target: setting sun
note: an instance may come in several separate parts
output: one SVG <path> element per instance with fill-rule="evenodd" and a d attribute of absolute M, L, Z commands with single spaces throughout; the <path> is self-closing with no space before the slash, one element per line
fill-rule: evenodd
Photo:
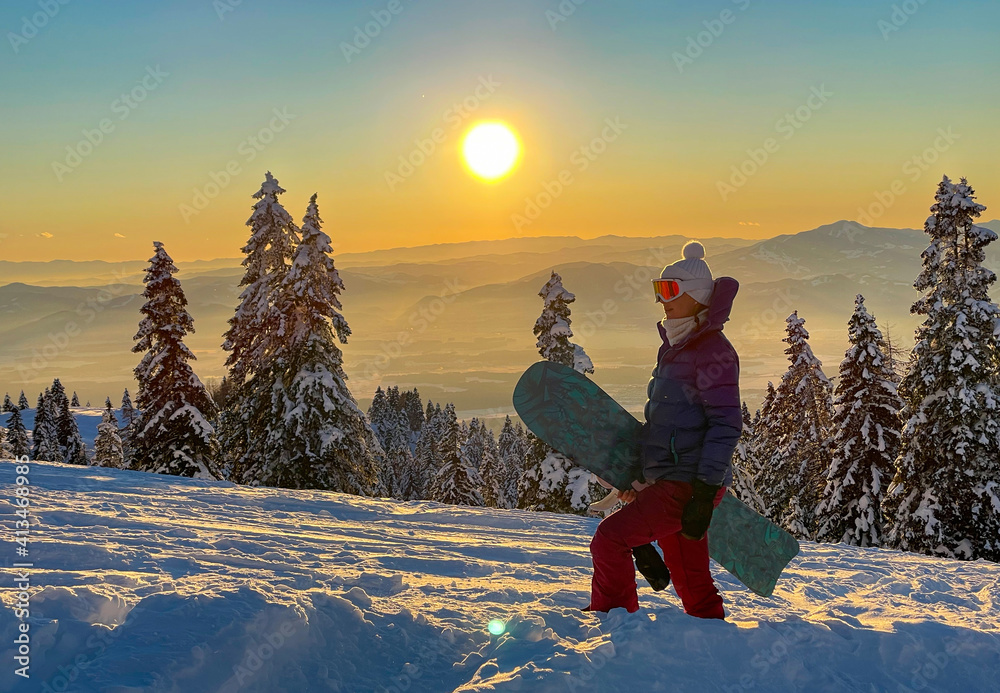
<path fill-rule="evenodd" d="M 508 174 L 515 166 L 520 156 L 521 147 L 517 137 L 507 125 L 501 122 L 483 122 L 472 127 L 465 137 L 462 149 L 465 162 L 471 172 L 480 178 L 489 181 L 496 180 Z"/>

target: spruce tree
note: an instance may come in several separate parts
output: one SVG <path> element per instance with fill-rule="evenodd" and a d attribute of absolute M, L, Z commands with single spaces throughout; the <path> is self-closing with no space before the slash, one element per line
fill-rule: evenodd
<path fill-rule="evenodd" d="M 257 200 L 246 224 L 251 229 L 249 238 L 242 251 L 246 256 L 242 263 L 246 273 L 238 286 L 244 287 L 240 295 L 240 302 L 224 336 L 223 349 L 230 352 L 226 362 L 235 385 L 240 386 L 248 376 L 266 367 L 271 352 L 280 340 L 281 314 L 273 309 L 289 268 L 299 237 L 299 231 L 288 213 L 277 199 L 284 191 L 268 170 L 260 189 L 252 197 Z"/>
<path fill-rule="evenodd" d="M 536 345 L 543 359 L 564 365 L 586 374 L 594 372 L 593 363 L 580 346 L 569 341 L 573 334 L 571 329 L 570 304 L 576 301 L 575 295 L 564 289 L 560 275 L 553 271 L 550 278 L 542 288 L 538 294 L 543 300 L 543 310 L 533 329 L 533 333 L 538 339 Z"/>
<path fill-rule="evenodd" d="M 77 394 L 74 390 L 70 403 L 70 407 L 80 407 L 80 402 Z"/>
<path fill-rule="evenodd" d="M 899 449 L 900 424 L 898 414 L 901 404 L 897 392 L 893 366 L 886 352 L 887 346 L 873 316 L 867 312 L 862 294 L 857 294 L 855 308 L 848 325 L 849 347 L 841 364 L 835 393 L 831 443 L 831 461 L 821 499 L 816 509 L 818 541 L 839 542 L 865 547 L 881 545 L 883 532 L 881 505 L 884 492 L 893 475 L 893 464 Z"/>
<path fill-rule="evenodd" d="M 50 403 L 55 425 L 57 440 L 61 456 L 61 461 L 68 464 L 85 465 L 89 464 L 85 446 L 74 416 L 70 410 L 70 402 L 65 393 L 65 389 L 57 377 L 50 389 Z"/>
<path fill-rule="evenodd" d="M 32 437 L 32 444 L 31 459 L 38 461 L 62 461 L 63 456 L 59 446 L 57 420 L 53 410 L 50 392 L 47 387 L 44 392 L 39 395 L 36 407 Z"/>
<path fill-rule="evenodd" d="M 27 434 L 19 408 L 16 407 L 11 410 L 7 423 L 6 443 L 12 458 L 19 458 L 30 455 L 30 448 Z"/>
<path fill-rule="evenodd" d="M 756 480 L 760 469 L 754 454 L 754 440 L 755 428 L 746 403 L 742 403 L 743 428 L 733 458 L 733 476 L 732 493 L 751 508 L 758 512 L 762 510 L 763 502 L 756 489 Z"/>
<path fill-rule="evenodd" d="M 413 465 L 411 474 L 408 480 L 408 486 L 404 490 L 402 495 L 408 500 L 420 500 L 429 498 L 432 483 L 440 466 L 439 441 L 437 435 L 437 427 L 429 420 L 422 428 L 413 455 Z"/>
<path fill-rule="evenodd" d="M 133 372 L 139 386 L 136 398 L 139 414 L 130 443 L 132 456 L 129 467 L 136 470 L 198 478 L 217 478 L 215 432 L 209 420 L 215 413 L 214 404 L 189 362 L 196 358 L 183 341 L 184 335 L 194 332 L 193 320 L 187 310 L 187 300 L 179 281 L 173 277 L 177 269 L 161 242 L 154 242 L 154 252 L 144 278 L 145 288 L 143 296 L 146 300 L 140 311 L 142 315 L 132 351 L 143 356 Z"/>
<path fill-rule="evenodd" d="M 408 421 L 405 412 L 392 410 L 392 415 L 395 419 L 387 431 L 385 440 L 382 444 L 385 454 L 385 475 L 383 484 L 387 491 L 388 496 L 401 500 L 408 500 L 410 492 L 414 485 L 413 479 L 415 472 L 414 458 L 409 443 L 410 434 Z"/>
<path fill-rule="evenodd" d="M 257 201 L 246 224 L 250 229 L 250 236 L 243 248 L 245 273 L 240 283 L 239 303 L 224 335 L 223 350 L 230 352 L 225 363 L 229 370 L 229 378 L 235 391 L 229 408 L 220 416 L 220 439 L 225 456 L 224 465 L 234 480 L 244 479 L 250 462 L 259 462 L 264 453 L 267 430 L 275 415 L 271 394 L 276 365 L 274 353 L 283 340 L 282 316 L 276 306 L 281 287 L 288 273 L 293 253 L 299 238 L 299 230 L 277 197 L 285 192 L 268 170 L 260 188 L 252 197 Z M 246 381 L 256 375 L 252 384 Z"/>
<path fill-rule="evenodd" d="M 1 411 L 5 413 L 13 410 L 14 406 L 9 394 L 10 393 L 5 393 L 5 394 Z"/>
<path fill-rule="evenodd" d="M 125 462 L 122 441 L 119 435 L 118 422 L 110 398 L 107 398 L 105 410 L 102 416 L 102 421 L 98 426 L 93 464 L 97 466 L 117 468 L 124 468 Z"/>
<path fill-rule="evenodd" d="M 401 395 L 402 407 L 406 414 L 409 423 L 411 446 L 415 444 L 424 420 L 424 414 L 422 402 L 418 389 L 416 387 L 411 391 L 405 392 Z"/>
<path fill-rule="evenodd" d="M 395 423 L 395 417 L 390 415 L 391 411 L 385 391 L 378 385 L 367 413 L 372 429 L 381 443 L 385 446 L 386 435 L 391 425 Z"/>
<path fill-rule="evenodd" d="M 252 371 L 247 386 L 249 432 L 252 439 L 257 436 L 256 411 L 267 412 L 260 428 L 263 454 L 245 462 L 244 483 L 295 488 L 317 488 L 364 495 L 384 492 L 379 473 L 384 464 L 384 452 L 369 423 L 347 386 L 342 353 L 336 342 L 346 343 L 351 331 L 341 311 L 340 294 L 345 288 L 331 256 L 330 238 L 323 230 L 314 193 L 303 221 L 301 242 L 295 247 L 290 268 L 276 289 L 271 310 L 280 337 L 269 344 L 269 368 Z"/>
<path fill-rule="evenodd" d="M 18 403 L 18 407 L 22 410 L 28 409 L 30 406 L 29 402 L 23 390 L 21 390 L 19 399 Z"/>
<path fill-rule="evenodd" d="M 760 458 L 762 468 L 757 489 L 762 498 L 766 515 L 799 538 L 810 538 L 814 531 L 814 513 L 829 465 L 829 447 L 827 439 L 832 417 L 832 386 L 808 342 L 808 333 L 796 310 L 786 320 L 786 350 L 790 363 L 775 393 L 765 424 L 775 445 L 769 459 Z"/>
<path fill-rule="evenodd" d="M 124 463 L 125 469 L 130 466 L 132 457 L 131 450 L 131 441 L 135 431 L 136 423 L 138 416 L 133 406 L 128 389 L 126 388 L 123 393 L 121 404 L 121 419 L 119 433 L 123 445 Z"/>
<path fill-rule="evenodd" d="M 898 388 L 904 404 L 900 415 L 904 422 L 894 478 L 883 505 L 892 525 L 885 544 L 903 550 L 955 558 L 1000 561 L 1000 345 L 997 340 L 1000 310 L 987 293 L 997 276 L 983 265 L 985 247 L 998 238 L 994 232 L 973 222 L 986 208 L 975 201 L 974 191 L 963 177 L 957 185 L 945 176 L 939 185 L 924 230 L 931 242 L 921 255 L 924 265 L 913 286 L 923 295 L 911 306 L 911 313 L 923 315 L 908 369 Z"/>
<path fill-rule="evenodd" d="M 493 507 L 510 509 L 517 507 L 517 493 L 518 483 L 523 471 L 525 452 L 522 437 L 515 428 L 507 415 L 499 437 L 496 465 L 488 467 L 483 471 L 484 487 L 484 499 Z"/>
<path fill-rule="evenodd" d="M 592 473 L 575 465 L 563 455 L 533 436 L 526 456 L 524 472 L 519 484 L 519 495 L 527 507 L 545 511 L 585 513 L 590 502 Z M 585 374 L 594 372 L 593 363 L 582 347 L 570 341 L 572 336 L 570 304 L 576 300 L 575 295 L 565 290 L 560 275 L 554 271 L 538 294 L 543 300 L 543 309 L 533 328 L 533 333 L 537 338 L 536 346 L 542 358 L 574 369 Z"/>
<path fill-rule="evenodd" d="M 445 417 L 442 436 L 440 440 L 441 465 L 433 479 L 430 491 L 430 499 L 444 503 L 483 506 L 483 501 L 480 491 L 482 480 L 478 471 L 464 455 L 460 438 L 461 429 L 456 417 L 454 405 L 448 402 L 444 411 Z"/>

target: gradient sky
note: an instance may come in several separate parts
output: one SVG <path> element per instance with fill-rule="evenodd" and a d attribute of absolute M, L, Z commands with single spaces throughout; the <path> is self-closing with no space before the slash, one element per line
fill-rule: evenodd
<path fill-rule="evenodd" d="M 893 2 L 718 0 L 707 2 L 586 0 L 557 25 L 558 0 L 399 0 L 400 12 L 348 62 L 342 48 L 376 12 L 385 17 L 391 0 L 352 1 L 171 0 L 165 3 L 71 0 L 34 32 L 46 0 L 8 0 L 0 6 L 0 182 L 5 193 L 0 223 L 0 260 L 146 259 L 153 240 L 162 240 L 177 261 L 239 256 L 253 195 L 268 168 L 288 191 L 282 201 L 297 221 L 314 191 L 337 252 L 528 235 L 658 235 L 769 237 L 847 218 L 884 226 L 921 227 L 941 175 L 969 178 L 990 218 L 1000 217 L 999 109 L 1000 2 L 907 0 L 912 15 L 893 14 Z M 462 132 L 481 119 L 504 119 L 521 134 L 524 160 L 512 176 L 492 186 L 470 177 L 457 157 Z M 573 180 L 530 225 L 516 226 L 512 218 L 564 171 Z M 439 127 L 443 143 L 392 190 L 385 176 Z M 717 186 L 769 139 L 774 139 L 764 164 L 724 198 Z M 579 149 L 602 135 L 609 117 L 628 126 L 583 170 Z M 239 172 L 197 214 L 184 211 L 227 164 Z M 109 133 L 71 167 L 66 152 L 104 120 Z M 701 53 L 679 70 L 676 59 L 712 20 L 718 36 L 703 33 Z M 249 139 L 273 123 L 283 129 L 252 158 Z M 859 213 L 895 184 L 897 193 L 884 211 L 866 219 Z M 146 99 L 132 107 L 120 99 L 148 75 Z M 797 110 L 809 118 L 796 129 L 781 119 Z M 934 160 L 923 169 L 907 162 L 926 151 Z M 472 114 L 451 110 L 466 98 L 478 107 Z M 494 91 L 476 94 L 477 84 L 492 77 Z M 831 95 L 809 100 L 814 87 Z"/>

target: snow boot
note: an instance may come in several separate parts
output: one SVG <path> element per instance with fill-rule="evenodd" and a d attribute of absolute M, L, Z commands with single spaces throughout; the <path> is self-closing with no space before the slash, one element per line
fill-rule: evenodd
<path fill-rule="evenodd" d="M 654 591 L 660 591 L 666 588 L 670 582 L 670 573 L 656 549 L 652 544 L 647 544 L 631 549 L 635 560 L 636 568 L 643 576 Z"/>

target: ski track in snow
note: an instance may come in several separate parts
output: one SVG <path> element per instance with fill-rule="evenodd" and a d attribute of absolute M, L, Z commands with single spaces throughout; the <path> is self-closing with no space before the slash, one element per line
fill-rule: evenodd
<path fill-rule="evenodd" d="M 597 519 L 364 498 L 324 492 L 245 487 L 119 470 L 32 462 L 31 676 L 30 683 L 14 677 L 15 591 L 7 580 L 0 612 L 0 691 L 62 690 L 111 693 L 149 691 L 294 692 L 601 691 L 1000 691 L 1000 565 L 984 562 L 960 562 L 889 551 L 805 542 L 771 598 L 756 597 L 718 567 L 713 569 L 726 603 L 729 622 L 703 621 L 684 615 L 671 588 L 654 594 L 640 577 L 640 612 L 580 613 L 589 600 L 589 545 Z M 0 461 L 2 486 L 13 499 L 14 464 Z M 486 627 L 493 618 L 507 622 L 504 634 L 491 636 Z M 7 574 L 14 559 L 14 545 L 8 541 Z"/>

